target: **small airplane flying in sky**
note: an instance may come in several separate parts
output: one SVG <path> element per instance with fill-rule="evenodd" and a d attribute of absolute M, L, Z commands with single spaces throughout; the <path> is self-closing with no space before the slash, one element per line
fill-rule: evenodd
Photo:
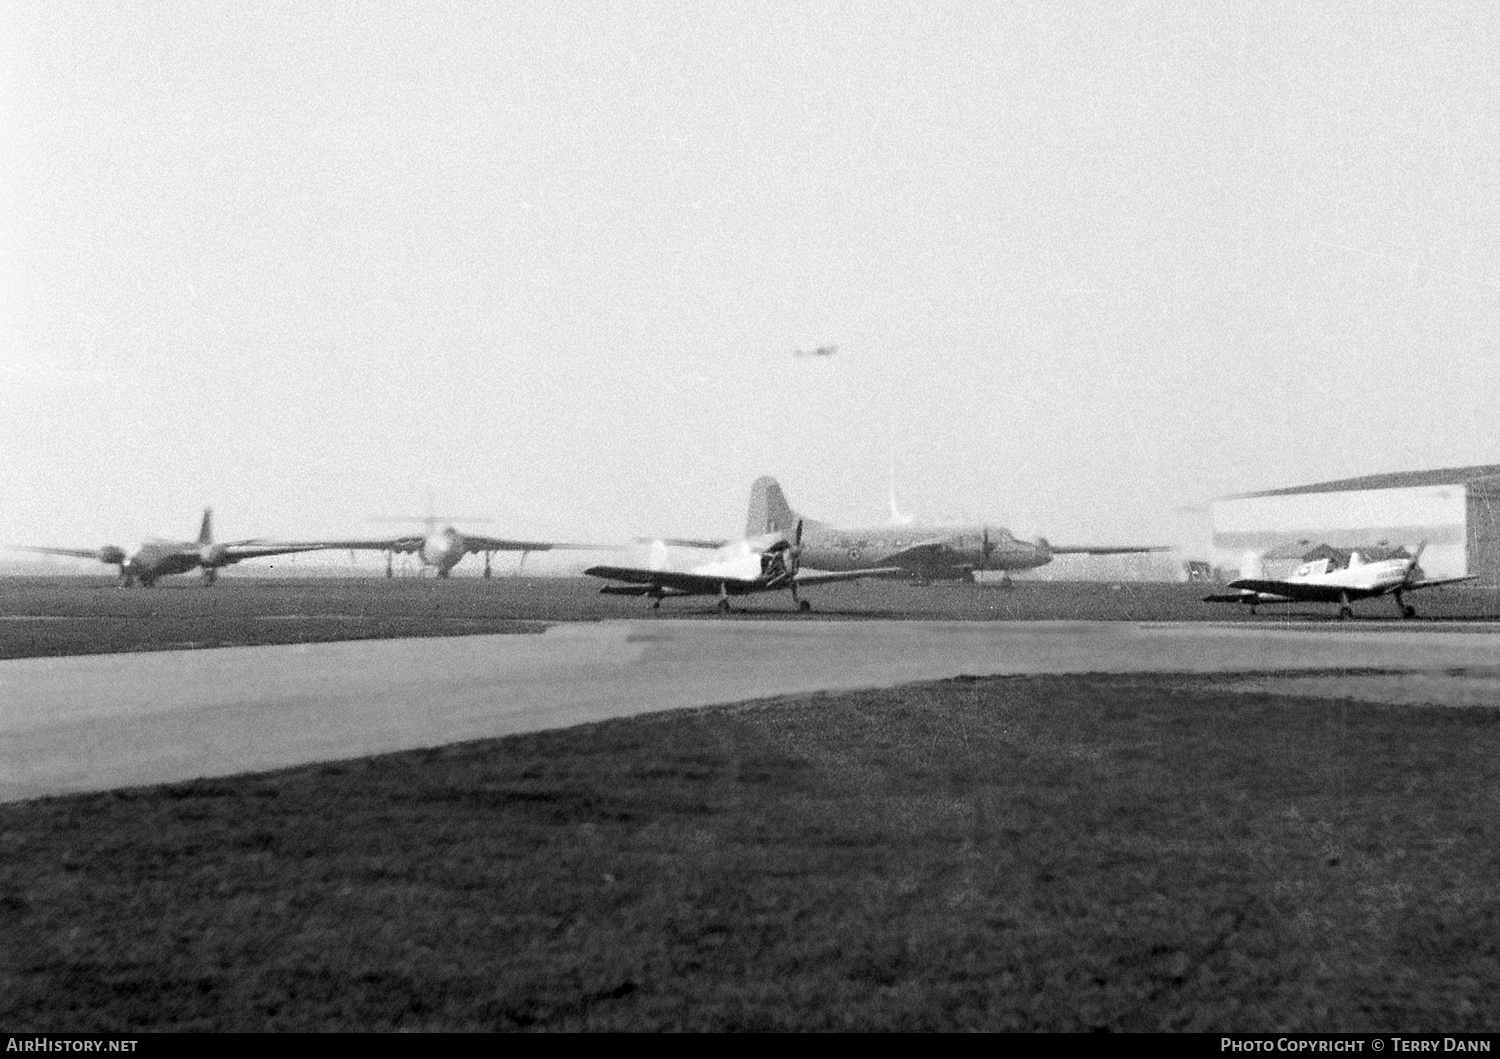
<path fill-rule="evenodd" d="M 800 358 L 817 357 L 830 357 L 836 354 L 838 350 L 838 346 L 834 345 L 823 345 L 810 350 L 795 349 L 792 356 Z"/>
<path fill-rule="evenodd" d="M 491 578 L 491 556 L 497 552 L 522 552 L 522 564 L 528 552 L 559 549 L 602 550 L 609 546 L 508 539 L 476 534 L 458 530 L 451 524 L 455 522 L 487 522 L 491 520 L 433 515 L 430 495 L 427 515 L 374 521 L 422 522 L 424 532 L 377 538 L 298 542 L 300 547 L 322 550 L 370 550 L 386 552 L 385 577 L 394 576 L 394 554 L 415 554 L 424 566 L 434 568 L 439 578 L 448 578 L 453 568 L 469 554 L 479 553 L 484 555 L 484 578 Z M 441 529 L 440 523 L 449 523 Z"/>
<path fill-rule="evenodd" d="M 23 547 L 16 549 L 28 552 L 95 559 L 119 567 L 119 584 L 128 587 L 138 582 L 142 587 L 151 588 L 159 577 L 200 569 L 204 585 L 213 585 L 221 568 L 248 559 L 315 550 L 315 546 L 267 541 L 259 539 L 220 543 L 213 542 L 212 509 L 205 508 L 197 541 L 181 542 L 153 539 L 142 542 L 132 553 L 112 544 L 95 549 L 80 549 L 45 547 Z"/>
<path fill-rule="evenodd" d="M 799 589 L 811 585 L 901 574 L 900 567 L 864 568 L 830 572 L 801 569 L 803 527 L 799 521 L 792 537 L 780 532 L 770 532 L 717 546 L 708 560 L 669 570 L 666 541 L 653 540 L 648 567 L 590 566 L 584 574 L 625 584 L 603 586 L 603 594 L 636 595 L 652 598 L 654 608 L 659 608 L 662 599 L 669 596 L 718 595 L 720 613 L 730 612 L 729 596 L 788 589 L 801 612 L 811 611 L 811 602 L 799 597 Z M 678 541 L 683 546 L 705 548 L 706 542 Z"/>
<path fill-rule="evenodd" d="M 1403 592 L 1474 580 L 1478 575 L 1441 578 L 1421 578 L 1418 563 L 1426 544 L 1425 540 L 1412 556 L 1365 562 L 1357 551 L 1350 554 L 1347 567 L 1338 567 L 1328 557 L 1305 562 L 1284 580 L 1264 578 L 1261 574 L 1259 554 L 1247 553 L 1241 573 L 1249 574 L 1229 583 L 1232 593 L 1218 593 L 1203 597 L 1206 602 L 1230 602 L 1250 605 L 1252 615 L 1258 605 L 1268 603 L 1309 602 L 1338 603 L 1340 619 L 1353 618 L 1352 601 L 1391 594 L 1402 617 L 1411 618 L 1416 615 L 1415 607 L 1404 602 Z"/>
<path fill-rule="evenodd" d="M 898 513 L 892 492 L 892 524 L 849 528 L 837 527 L 806 518 L 791 509 L 776 479 L 764 475 L 753 483 L 745 533 L 788 532 L 794 524 L 806 524 L 804 557 L 809 566 L 822 570 L 848 570 L 862 565 L 897 566 L 916 581 L 972 580 L 977 572 L 992 570 L 1004 573 L 1002 584 L 1009 584 L 1008 572 L 1044 566 L 1057 554 L 1128 554 L 1171 550 L 1164 546 L 1051 546 L 1043 537 L 1030 542 L 1017 539 L 1005 528 L 989 524 L 923 526 Z"/>

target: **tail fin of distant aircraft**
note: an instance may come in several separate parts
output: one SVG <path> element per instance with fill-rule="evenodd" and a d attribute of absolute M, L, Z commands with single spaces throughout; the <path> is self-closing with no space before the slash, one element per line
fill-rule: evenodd
<path fill-rule="evenodd" d="M 746 526 L 746 537 L 755 537 L 768 532 L 791 532 L 798 521 L 798 516 L 790 507 L 778 482 L 771 476 L 762 476 L 753 482 Z"/>
<path fill-rule="evenodd" d="M 201 545 L 213 544 L 212 515 L 212 508 L 205 508 L 204 510 L 197 543 Z"/>

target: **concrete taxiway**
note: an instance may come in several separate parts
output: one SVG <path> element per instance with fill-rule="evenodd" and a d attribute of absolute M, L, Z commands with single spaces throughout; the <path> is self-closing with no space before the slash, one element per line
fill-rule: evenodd
<path fill-rule="evenodd" d="M 0 800 L 226 775 L 564 726 L 662 710 L 816 691 L 885 686 L 966 674 L 1296 672 L 1337 668 L 1397 670 L 1441 678 L 1452 670 L 1494 670 L 1500 647 L 1497 632 L 1156 623 L 1030 622 L 714 622 L 657 619 L 559 625 L 537 634 L 362 641 L 0 661 Z"/>

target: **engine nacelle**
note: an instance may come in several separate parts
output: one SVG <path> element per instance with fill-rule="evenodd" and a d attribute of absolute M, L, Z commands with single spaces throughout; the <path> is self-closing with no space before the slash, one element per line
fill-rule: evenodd
<path fill-rule="evenodd" d="M 117 546 L 104 546 L 97 551 L 96 555 L 101 562 L 112 565 L 123 565 L 127 558 L 125 551 Z"/>

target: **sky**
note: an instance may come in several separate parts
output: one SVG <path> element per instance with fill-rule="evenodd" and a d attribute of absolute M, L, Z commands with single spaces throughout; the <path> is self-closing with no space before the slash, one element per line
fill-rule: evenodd
<path fill-rule="evenodd" d="M 1061 544 L 1174 542 L 1187 509 L 1218 495 L 1396 470 L 1499 462 L 1500 352 L 1500 7 L 1485 3 L 612 3 L 137 3 L 65 5 L 15 0 L 0 23 L 0 542 L 84 547 L 195 533 L 201 507 L 213 504 L 221 537 L 379 534 L 368 518 L 425 512 L 488 518 L 490 534 L 574 541 L 740 533 L 752 479 L 772 473 L 803 514 L 840 523 L 884 520 L 892 470 L 901 509 L 922 519 L 980 518 Z M 792 353 L 835 344 L 831 358 Z"/>

